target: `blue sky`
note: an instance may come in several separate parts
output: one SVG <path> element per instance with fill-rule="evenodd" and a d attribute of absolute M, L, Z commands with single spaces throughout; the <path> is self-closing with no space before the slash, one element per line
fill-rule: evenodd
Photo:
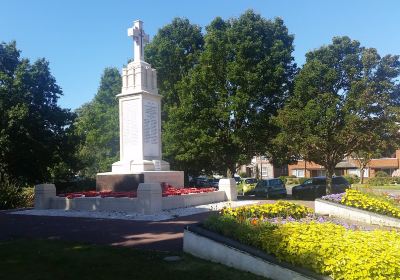
<path fill-rule="evenodd" d="M 299 65 L 303 64 L 305 53 L 330 42 L 333 36 L 346 35 L 358 40 L 365 46 L 377 48 L 380 54 L 400 54 L 400 1 L 392 0 L 373 1 L 369 0 L 311 0 L 241 1 L 237 0 L 167 1 L 152 0 L 148 1 L 106 0 L 50 0 L 23 1 L 19 0 L 0 0 L 0 41 L 16 40 L 18 48 L 22 51 L 22 56 L 34 60 L 43 56 L 49 61 L 52 72 L 65 94 L 59 101 L 61 106 L 74 109 L 93 98 L 97 90 L 103 68 L 110 66 L 121 67 L 132 55 L 132 41 L 127 36 L 126 29 L 131 26 L 133 20 L 140 19 L 144 20 L 145 30 L 152 38 L 159 28 L 170 22 L 175 17 L 185 17 L 204 28 L 216 15 L 224 18 L 237 17 L 247 9 L 252 9 L 267 18 L 282 17 L 291 34 L 295 34 L 295 60 Z"/>

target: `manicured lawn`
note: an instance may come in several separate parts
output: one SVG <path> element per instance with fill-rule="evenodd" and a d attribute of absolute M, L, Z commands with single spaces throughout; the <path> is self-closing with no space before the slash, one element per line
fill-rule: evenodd
<path fill-rule="evenodd" d="M 375 186 L 371 186 L 364 184 L 353 184 L 352 187 L 354 189 L 362 189 L 379 190 L 400 190 L 400 185 L 389 185 Z"/>
<path fill-rule="evenodd" d="M 159 252 L 143 251 L 127 248 L 104 246 L 98 246 L 48 240 L 17 240 L 13 241 L 0 241 L 0 279 L 15 280 L 34 280 L 94 279 L 98 280 L 105 279 L 117 280 L 122 279 L 183 279 L 187 280 L 208 279 L 230 280 L 241 279 L 251 280 L 256 279 L 265 279 L 252 274 L 235 270 L 225 266 L 201 260 L 185 254 L 180 254 L 181 261 L 168 262 L 162 259 L 172 254 Z"/>

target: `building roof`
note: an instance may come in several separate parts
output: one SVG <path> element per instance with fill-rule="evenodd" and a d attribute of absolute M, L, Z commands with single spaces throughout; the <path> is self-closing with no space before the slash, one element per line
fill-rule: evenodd
<path fill-rule="evenodd" d="M 355 168 L 353 169 L 359 168 L 356 165 L 348 161 L 341 161 L 343 162 L 339 162 L 335 167 L 336 168 L 341 168 L 348 169 Z"/>

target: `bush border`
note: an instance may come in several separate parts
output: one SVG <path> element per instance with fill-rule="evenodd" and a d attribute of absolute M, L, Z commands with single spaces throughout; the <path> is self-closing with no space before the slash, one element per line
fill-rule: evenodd
<path fill-rule="evenodd" d="M 277 266 L 281 269 L 286 269 L 298 274 L 305 279 L 328 280 L 332 280 L 331 277 L 318 274 L 310 270 L 300 267 L 295 266 L 289 263 L 283 261 L 279 261 L 275 256 L 266 253 L 256 248 L 251 246 L 245 245 L 237 241 L 216 233 L 208 230 L 202 227 L 201 224 L 196 224 L 194 225 L 186 226 L 184 232 L 186 232 L 197 235 L 203 238 L 211 240 L 217 243 L 234 251 L 238 251 L 243 254 L 251 257 L 261 259 L 266 265 L 270 264 L 274 266 Z M 185 241 L 185 234 L 184 233 L 184 251 L 188 253 L 192 253 L 187 247 L 187 236 Z M 240 269 L 233 263 L 229 263 L 230 266 Z M 219 260 L 217 256 L 217 261 L 222 262 L 223 258 L 222 255 Z M 207 258 L 206 256 L 196 255 L 202 258 Z M 275 278 L 278 279 L 284 279 L 282 278 Z M 249 269 L 250 272 L 254 272 L 252 271 Z"/>

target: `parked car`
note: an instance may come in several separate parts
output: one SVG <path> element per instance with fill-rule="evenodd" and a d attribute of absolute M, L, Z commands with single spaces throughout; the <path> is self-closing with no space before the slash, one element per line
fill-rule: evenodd
<path fill-rule="evenodd" d="M 284 184 L 282 180 L 278 178 L 273 178 L 275 179 L 265 179 L 258 181 L 258 182 L 255 187 L 254 192 L 255 196 L 261 196 L 269 198 L 272 197 L 285 197 L 287 196 L 287 192 Z"/>
<path fill-rule="evenodd" d="M 204 177 L 194 177 L 196 178 L 191 178 L 193 179 L 189 182 L 189 186 L 192 187 L 209 187 L 210 185 L 210 183 L 208 179 Z"/>
<path fill-rule="evenodd" d="M 247 184 L 255 184 L 257 183 L 257 179 L 255 178 L 243 178 L 241 181 L 242 183 Z"/>
<path fill-rule="evenodd" d="M 242 179 L 239 185 L 239 189 L 242 194 L 254 194 L 254 189 L 258 181 L 256 178 L 242 178 Z"/>
<path fill-rule="evenodd" d="M 235 176 L 233 177 L 236 182 L 236 186 L 237 185 L 241 182 L 241 177 L 237 176 Z"/>
<path fill-rule="evenodd" d="M 208 179 L 209 184 L 211 187 L 218 188 L 219 186 L 219 180 L 221 179 L 212 178 L 210 179 Z"/>
<path fill-rule="evenodd" d="M 302 184 L 292 188 L 292 196 L 297 199 L 313 199 L 321 197 L 326 195 L 326 177 L 314 177 L 307 180 Z M 350 183 L 342 176 L 336 176 L 332 178 L 332 193 L 341 193 L 350 187 Z"/>

